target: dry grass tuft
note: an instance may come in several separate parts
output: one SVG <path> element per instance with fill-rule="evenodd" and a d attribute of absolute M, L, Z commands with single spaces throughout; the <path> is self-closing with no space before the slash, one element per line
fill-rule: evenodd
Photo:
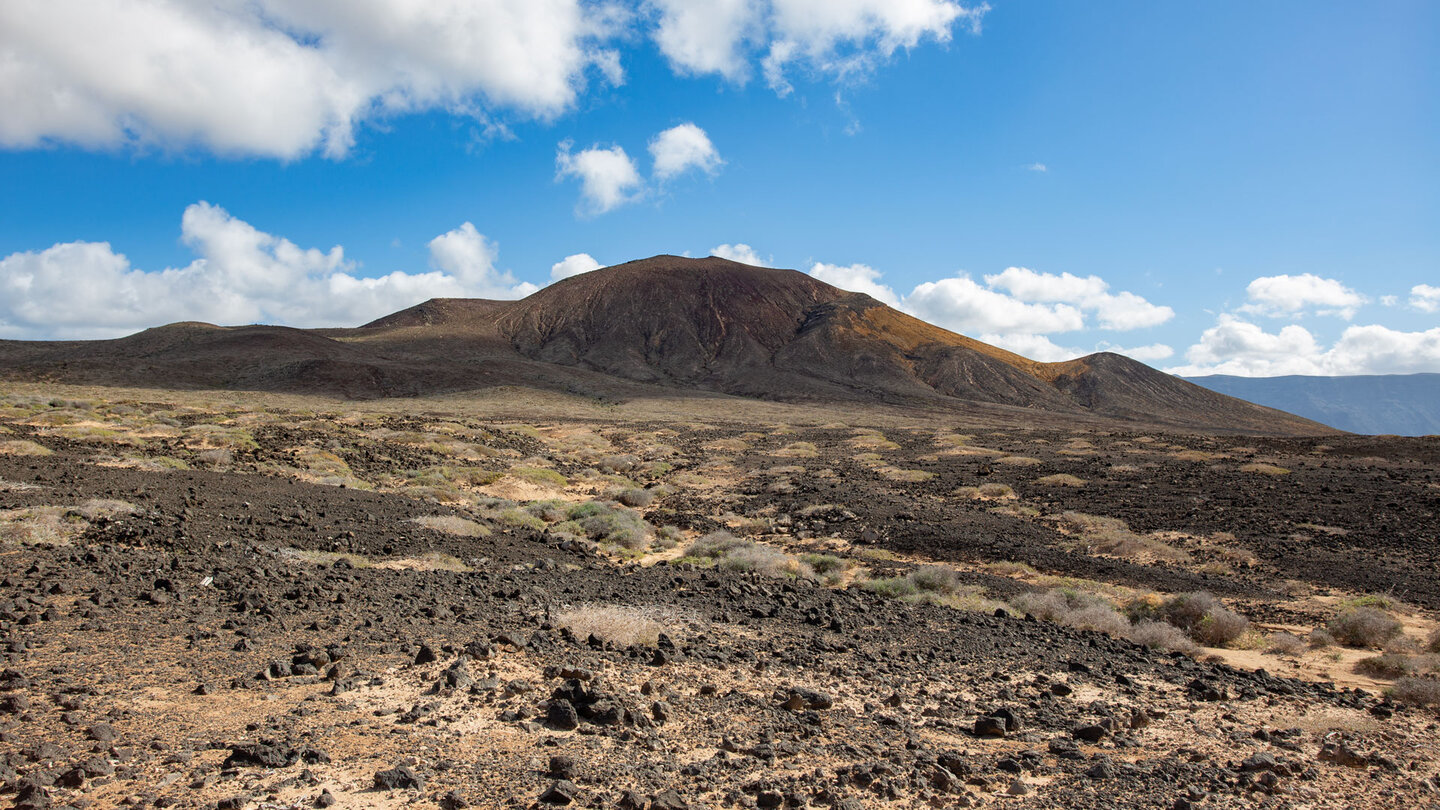
<path fill-rule="evenodd" d="M 1018 455 L 1008 455 L 996 459 L 995 462 L 1009 466 L 1024 467 L 1032 467 L 1041 465 L 1043 462 L 1039 459 L 1031 457 Z"/>
<path fill-rule="evenodd" d="M 0 442 L 0 455 L 25 456 L 48 456 L 54 453 L 48 448 L 29 440 L 7 440 Z"/>
<path fill-rule="evenodd" d="M 557 625 L 567 629 L 580 639 L 587 639 L 592 636 L 609 643 L 624 647 L 634 645 L 654 645 L 662 632 L 669 634 L 671 630 L 661 621 L 662 611 L 653 608 L 613 605 L 584 604 L 559 613 L 555 620 Z"/>
<path fill-rule="evenodd" d="M 411 519 L 411 522 L 435 531 L 459 537 L 486 537 L 491 534 L 491 530 L 482 524 L 457 516 L 422 516 Z"/>
<path fill-rule="evenodd" d="M 1083 486 L 1088 482 L 1078 477 L 1070 474 L 1059 473 L 1061 474 L 1054 474 L 1035 479 L 1034 483 L 1042 485 L 1053 486 L 1080 487 Z"/>
<path fill-rule="evenodd" d="M 1241 471 L 1273 476 L 1277 476 L 1288 475 L 1291 471 L 1286 468 L 1264 463 L 1247 463 L 1240 467 Z"/>

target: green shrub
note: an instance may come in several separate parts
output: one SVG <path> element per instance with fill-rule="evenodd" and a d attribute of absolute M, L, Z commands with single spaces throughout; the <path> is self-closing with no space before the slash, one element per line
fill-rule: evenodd
<path fill-rule="evenodd" d="M 1331 635 L 1340 643 L 1350 647 L 1379 648 L 1400 635 L 1403 629 L 1401 623 L 1383 611 L 1372 607 L 1356 607 L 1343 610 L 1327 624 L 1327 628 Z"/>
<path fill-rule="evenodd" d="M 509 508 L 500 512 L 494 518 L 506 526 L 539 530 L 544 529 L 546 524 L 539 518 L 519 508 Z"/>
<path fill-rule="evenodd" d="M 860 585 L 865 589 L 889 598 L 903 598 L 914 597 L 920 595 L 920 590 L 909 576 L 898 576 L 885 578 L 876 578 L 864 580 Z"/>

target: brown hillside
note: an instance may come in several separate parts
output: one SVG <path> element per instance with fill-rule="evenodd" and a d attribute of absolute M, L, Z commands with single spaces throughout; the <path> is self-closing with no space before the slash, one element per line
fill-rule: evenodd
<path fill-rule="evenodd" d="M 725 260 L 658 256 L 568 278 L 516 302 L 436 298 L 353 329 L 303 330 L 263 326 L 221 328 L 205 324 L 175 324 L 112 341 L 0 342 L 0 373 L 12 378 L 91 383 L 332 393 L 349 397 L 409 396 L 515 384 L 614 399 L 686 390 L 773 399 L 888 403 L 946 410 L 976 406 L 1001 407 L 1023 420 L 1025 412 L 1112 418 L 1193 429 L 1289 434 L 1333 433 L 1317 423 L 1211 392 L 1118 355 L 1100 354 L 1064 363 L 1039 363 L 913 318 L 862 294 L 843 291 L 797 271 L 754 267 Z"/>

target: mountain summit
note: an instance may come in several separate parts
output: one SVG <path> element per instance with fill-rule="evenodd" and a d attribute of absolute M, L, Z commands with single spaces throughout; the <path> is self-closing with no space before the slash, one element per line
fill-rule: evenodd
<path fill-rule="evenodd" d="M 982 405 L 1047 413 L 1086 415 L 1189 428 L 1291 434 L 1331 432 L 1317 423 L 1210 391 L 1121 356 L 1105 352 L 1062 363 L 1040 363 L 946 330 L 895 310 L 866 295 L 841 290 L 797 271 L 756 267 L 714 257 L 699 259 L 662 255 L 573 276 L 515 302 L 436 298 L 354 329 L 301 330 L 262 326 L 221 328 L 181 323 L 110 341 L 0 342 L 0 375 L 71 382 L 302 391 L 366 397 L 441 393 L 500 385 L 523 385 L 619 398 L 685 390 L 782 400 L 864 402 L 952 409 Z"/>

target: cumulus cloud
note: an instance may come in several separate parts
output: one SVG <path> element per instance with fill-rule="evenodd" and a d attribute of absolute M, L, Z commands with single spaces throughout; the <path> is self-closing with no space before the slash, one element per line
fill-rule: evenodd
<path fill-rule="evenodd" d="M 1319 315 L 1335 315 L 1347 320 L 1353 319 L 1357 308 L 1368 301 L 1364 296 L 1336 280 L 1305 273 L 1291 276 L 1287 274 L 1256 278 L 1246 288 L 1248 303 L 1238 308 L 1241 312 L 1272 317 L 1295 317 L 1312 310 Z"/>
<path fill-rule="evenodd" d="M 432 265 L 453 278 L 475 297 L 496 298 L 513 298 L 522 297 L 535 291 L 539 288 L 528 282 L 518 282 L 508 273 L 498 271 L 495 265 L 498 255 L 498 247 L 477 230 L 471 222 L 465 222 L 460 227 L 436 237 L 428 244 Z"/>
<path fill-rule="evenodd" d="M 1169 358 L 1175 354 L 1173 347 L 1162 343 L 1155 343 L 1146 345 L 1127 348 L 1104 345 L 1098 348 L 1102 351 L 1107 351 L 1126 356 L 1142 362 L 1151 363 Z"/>
<path fill-rule="evenodd" d="M 417 5 L 406 0 L 172 0 L 96 3 L 79 0 L 11 0 L 0 7 L 0 146 L 30 147 L 54 141 L 97 147 L 136 144 L 203 147 L 225 154 L 248 154 L 293 159 L 317 150 L 336 158 L 350 151 L 359 125 L 383 116 L 434 109 L 481 118 L 510 113 L 546 120 L 572 107 L 593 65 L 601 78 L 616 84 L 623 79 L 617 53 L 605 44 L 615 31 L 606 8 L 571 0 L 438 0 Z"/>
<path fill-rule="evenodd" d="M 648 147 L 654 163 L 653 175 L 660 181 L 665 181 L 692 169 L 698 169 L 708 174 L 714 174 L 723 162 L 720 156 L 704 130 L 692 123 L 687 122 L 660 132 L 650 141 Z"/>
<path fill-rule="evenodd" d="M 572 155 L 572 142 L 566 141 L 560 144 L 556 158 L 557 180 L 574 177 L 581 181 L 582 204 L 579 212 L 593 215 L 607 212 L 639 197 L 643 190 L 643 181 L 633 161 L 621 146 L 605 148 L 594 146 Z"/>
<path fill-rule="evenodd" d="M 999 274 L 985 276 L 986 284 L 1006 291 L 1021 301 L 1034 302 L 1063 302 L 1095 313 L 1102 329 L 1123 331 L 1156 326 L 1174 318 L 1173 308 L 1151 304 L 1141 296 L 1128 292 L 1110 294 L 1108 283 L 1093 274 L 1082 279 L 1067 272 L 1059 275 L 1037 272 L 1027 268 L 1011 267 Z"/>
<path fill-rule="evenodd" d="M 1020 298 L 984 286 L 964 275 L 918 285 L 904 300 L 902 307 L 922 318 L 955 331 L 968 334 L 982 333 L 997 334 L 1055 333 L 1081 330 L 1085 325 L 1084 315 L 1079 308 L 1065 303 L 1029 303 Z"/>
<path fill-rule="evenodd" d="M 587 253 L 568 255 L 562 260 L 552 265 L 550 276 L 553 282 L 598 269 L 604 266 Z"/>
<path fill-rule="evenodd" d="M 598 215 L 643 198 L 650 189 L 634 162 L 620 145 L 603 148 L 597 145 L 577 153 L 572 153 L 573 143 L 567 140 L 557 145 L 557 181 L 573 177 L 581 181 L 582 201 L 576 212 L 587 216 Z M 705 131 L 693 123 L 687 122 L 658 133 L 649 141 L 648 148 L 653 160 L 653 185 L 657 186 L 694 168 L 713 176 L 724 163 Z"/>
<path fill-rule="evenodd" d="M 655 42 L 677 72 L 692 75 L 717 74 L 733 82 L 743 83 L 749 74 L 747 49 L 751 41 L 763 35 L 763 4 L 757 0 L 709 0 L 700 4 L 689 0 L 651 0 L 649 5 L 659 16 L 654 36 Z"/>
<path fill-rule="evenodd" d="M 1432 313 L 1440 311 L 1440 287 L 1422 284 L 1411 287 L 1409 302 L 1410 306 L 1423 312 Z"/>
<path fill-rule="evenodd" d="M 842 266 L 816 262 L 808 271 L 811 276 L 844 289 L 868 294 L 878 300 L 927 321 L 1043 362 L 1075 358 L 1088 352 L 1055 343 L 1048 335 L 1084 330 L 1093 324 L 1105 330 L 1124 331 L 1152 327 L 1174 317 L 1172 308 L 1155 305 L 1130 292 L 1111 293 L 1107 282 L 1096 276 L 1080 277 L 1067 273 L 1056 275 L 1015 267 L 983 277 L 983 283 L 964 275 L 919 284 L 903 296 L 881 281 L 881 272 L 865 264 Z M 1172 348 L 1159 343 L 1130 349 L 1110 348 L 1107 342 L 1098 347 L 1146 361 L 1161 359 L 1174 353 Z"/>
<path fill-rule="evenodd" d="M 1227 374 L 1242 376 L 1392 374 L 1440 371 L 1440 328 L 1417 332 L 1404 332 L 1377 325 L 1348 326 L 1337 341 L 1327 348 L 1308 330 L 1296 324 L 1286 325 L 1276 333 L 1267 332 L 1257 325 L 1227 314 L 1202 334 L 1199 342 L 1186 351 L 1187 364 L 1166 371 L 1184 376 Z"/>
<path fill-rule="evenodd" d="M 966 6 L 952 0 L 843 0 L 716 0 L 702 4 L 677 0 L 651 0 L 647 4 L 658 19 L 653 38 L 674 69 L 684 74 L 716 74 L 736 83 L 746 82 L 752 73 L 751 60 L 758 55 L 766 83 L 782 96 L 793 90 L 787 74 L 797 67 L 838 79 L 866 74 L 900 49 L 915 48 L 922 40 L 949 41 L 957 24 L 976 32 L 989 5 Z"/>
<path fill-rule="evenodd" d="M 1048 172 L 1048 167 L 1046 164 L 1039 162 L 1035 162 L 1027 165 L 1025 168 L 1030 171 L 1040 173 L 1044 173 Z"/>
<path fill-rule="evenodd" d="M 721 244 L 710 250 L 709 255 L 754 266 L 769 267 L 773 265 L 773 258 L 762 258 L 754 248 L 745 243 Z"/>
<path fill-rule="evenodd" d="M 227 324 L 266 322 L 305 327 L 356 325 L 432 297 L 519 297 L 534 289 L 495 267 L 495 247 L 469 223 L 431 241 L 433 271 L 421 273 L 396 272 L 377 278 L 359 278 L 339 245 L 327 251 L 297 246 L 288 240 L 257 229 L 216 206 L 202 202 L 189 206 L 182 217 L 182 240 L 198 257 L 187 266 L 150 271 L 133 268 L 128 259 L 105 242 L 60 243 L 44 250 L 15 253 L 0 260 L 0 336 L 11 338 L 110 338 L 167 322 L 195 320 Z"/>
<path fill-rule="evenodd" d="M 900 307 L 900 300 L 891 287 L 880 283 L 881 272 L 865 264 L 855 264 L 844 266 L 815 262 L 808 272 L 812 277 L 845 290 L 867 294 L 885 304 L 896 307 Z"/>

